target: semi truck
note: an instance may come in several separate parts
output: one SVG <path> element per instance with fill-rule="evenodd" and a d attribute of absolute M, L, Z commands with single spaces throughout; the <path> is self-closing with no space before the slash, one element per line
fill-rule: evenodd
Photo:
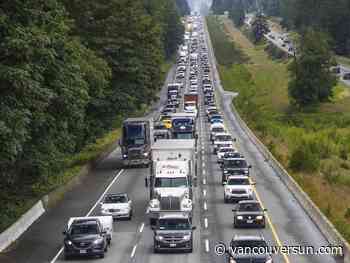
<path fill-rule="evenodd" d="M 194 113 L 172 113 L 171 116 L 172 124 L 172 128 L 170 129 L 171 133 L 171 138 L 174 139 L 197 139 L 196 128 L 196 114 Z"/>
<path fill-rule="evenodd" d="M 148 214 L 151 225 L 154 225 L 157 221 L 162 213 L 167 212 L 180 212 L 187 213 L 191 219 L 192 217 L 193 200 L 192 185 L 192 175 L 193 171 L 191 169 L 190 161 L 154 161 L 152 172 L 149 179 L 149 183 L 145 185 L 150 188 L 150 200 L 148 210 Z"/>
<path fill-rule="evenodd" d="M 195 102 L 195 103 L 198 108 L 198 93 L 196 92 L 192 92 L 184 94 L 184 104 L 186 104 L 188 102 Z"/>
<path fill-rule="evenodd" d="M 153 143 L 154 139 L 153 134 L 153 120 L 149 118 L 127 118 L 123 123 L 122 134 L 122 138 L 118 141 L 121 148 L 122 157 L 124 166 L 145 166 L 147 167 L 150 163 L 150 155 L 151 147 Z"/>
<path fill-rule="evenodd" d="M 191 167 L 196 167 L 196 156 L 195 139 L 181 139 L 175 140 L 169 139 L 171 140 L 159 140 L 153 144 L 151 153 L 151 157 L 153 161 L 190 161 Z M 197 172 L 195 168 L 194 171 Z M 194 177 L 196 177 L 196 173 L 195 174 Z"/>

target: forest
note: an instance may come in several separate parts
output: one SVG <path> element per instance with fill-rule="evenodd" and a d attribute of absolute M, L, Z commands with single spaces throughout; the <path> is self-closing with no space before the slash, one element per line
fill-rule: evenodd
<path fill-rule="evenodd" d="M 181 15 L 188 12 L 188 6 L 178 0 L 3 0 L 0 3 L 0 172 L 0 210 L 9 217 L 15 212 L 8 204 L 21 203 L 22 198 L 31 198 L 34 193 L 33 185 L 44 184 L 52 176 L 64 170 L 66 159 L 82 150 L 85 146 L 119 125 L 122 119 L 154 101 L 164 79 L 162 68 L 176 53 L 178 44 L 182 42 L 184 28 L 181 22 Z"/>

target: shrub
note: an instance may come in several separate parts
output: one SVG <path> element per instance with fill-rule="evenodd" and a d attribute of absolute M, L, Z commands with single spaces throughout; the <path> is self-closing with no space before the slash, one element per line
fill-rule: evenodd
<path fill-rule="evenodd" d="M 292 170 L 296 172 L 299 171 L 303 171 L 312 172 L 317 170 L 320 164 L 320 158 L 318 154 L 314 152 L 312 148 L 312 144 L 311 144 L 306 141 L 304 143 L 300 143 L 298 147 L 293 151 L 291 156 L 290 159 L 289 166 Z"/>

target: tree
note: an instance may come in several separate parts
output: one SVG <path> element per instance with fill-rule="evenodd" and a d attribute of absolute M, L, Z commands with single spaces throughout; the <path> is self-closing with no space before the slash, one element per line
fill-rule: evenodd
<path fill-rule="evenodd" d="M 177 8 L 179 11 L 179 15 L 183 16 L 191 14 L 190 13 L 190 8 L 188 3 L 187 0 L 177 0 L 175 1 L 176 3 Z"/>
<path fill-rule="evenodd" d="M 92 52 L 81 45 L 80 40 L 70 37 L 69 20 L 63 6 L 56 0 L 43 1 L 39 0 L 26 1 L 22 0 L 3 0 L 0 5 L 0 33 L 1 37 L 0 54 L 0 94 L 1 98 L 0 107 L 0 185 L 12 185 L 20 180 L 22 185 L 26 182 L 35 182 L 56 171 L 67 154 L 76 152 L 82 146 L 81 139 L 85 137 L 86 127 L 86 117 L 85 110 L 95 93 L 104 90 L 110 76 L 108 66 Z"/>
<path fill-rule="evenodd" d="M 333 95 L 333 88 L 337 82 L 336 76 L 332 74 L 330 68 L 335 64 L 330 50 L 329 39 L 324 33 L 316 31 L 310 28 L 309 28 L 302 37 L 298 55 L 290 66 L 289 68 L 292 78 L 289 84 L 289 95 L 293 103 L 298 106 L 302 107 L 328 101 Z"/>
<path fill-rule="evenodd" d="M 264 34 L 267 34 L 269 31 L 269 29 L 266 17 L 264 15 L 260 14 L 256 16 L 256 17 L 252 24 L 252 29 L 254 37 L 255 43 L 257 43 L 261 41 L 264 37 Z"/>
<path fill-rule="evenodd" d="M 245 11 L 244 7 L 243 0 L 235 0 L 233 3 L 229 13 L 230 20 L 231 19 L 234 23 L 238 28 L 244 24 L 245 15 Z"/>

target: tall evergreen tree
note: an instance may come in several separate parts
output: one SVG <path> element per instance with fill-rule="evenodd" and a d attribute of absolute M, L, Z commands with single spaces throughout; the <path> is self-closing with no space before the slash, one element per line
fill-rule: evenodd
<path fill-rule="evenodd" d="M 337 82 L 336 76 L 333 75 L 330 70 L 334 63 L 327 36 L 323 33 L 314 30 L 309 27 L 305 33 L 301 41 L 298 56 L 289 68 L 292 78 L 289 84 L 289 94 L 294 104 L 301 107 L 318 104 L 319 103 L 328 101 L 333 95 L 333 89 Z"/>

